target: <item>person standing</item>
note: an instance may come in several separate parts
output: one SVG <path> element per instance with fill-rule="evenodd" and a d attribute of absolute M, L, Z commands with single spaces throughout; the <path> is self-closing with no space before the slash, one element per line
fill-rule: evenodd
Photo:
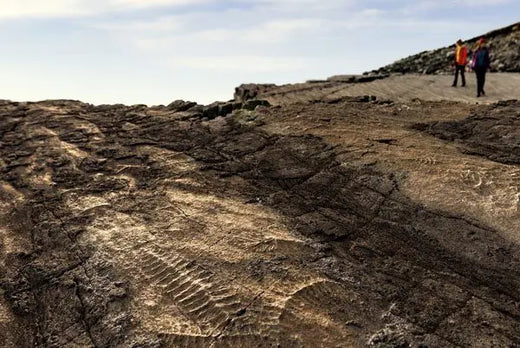
<path fill-rule="evenodd" d="M 477 81 L 477 97 L 484 96 L 485 94 L 484 89 L 486 73 L 490 66 L 489 50 L 485 44 L 485 38 L 480 38 L 477 43 L 477 47 L 473 54 L 472 59 L 472 68 L 475 72 Z"/>
<path fill-rule="evenodd" d="M 455 48 L 455 75 L 452 87 L 456 87 L 457 86 L 459 71 L 461 76 L 461 87 L 465 87 L 466 83 L 465 78 L 465 72 L 467 61 L 468 52 L 466 46 L 460 38 L 456 43 Z"/>

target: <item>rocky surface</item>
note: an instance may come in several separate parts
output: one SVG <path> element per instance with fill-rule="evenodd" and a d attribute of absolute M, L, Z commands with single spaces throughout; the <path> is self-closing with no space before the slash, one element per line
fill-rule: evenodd
<path fill-rule="evenodd" d="M 466 43 L 470 51 L 470 55 L 480 37 L 485 37 L 488 46 L 490 50 L 491 66 L 491 71 L 496 72 L 520 72 L 520 22 L 506 27 L 502 28 L 474 38 L 468 39 L 462 38 Z M 418 54 L 410 56 L 371 72 L 370 74 L 413 73 L 426 74 L 445 74 L 453 72 L 454 48 L 454 43 L 452 46 L 422 52 Z M 454 37 L 454 41 L 459 38 Z"/>
<path fill-rule="evenodd" d="M 504 101 L 498 103 L 474 112 L 466 119 L 459 121 L 435 122 L 428 124 L 417 124 L 414 128 L 426 131 L 431 134 L 440 138 L 456 142 L 463 145 L 464 152 L 487 157 L 491 160 L 514 165 L 520 165 L 520 115 L 517 101 Z"/>
<path fill-rule="evenodd" d="M 371 74 L 369 75 L 337 75 L 330 77 L 325 80 L 310 80 L 304 83 L 296 84 L 288 84 L 280 86 L 273 84 L 243 84 L 235 88 L 234 101 L 243 102 L 252 101 L 253 103 L 257 103 L 261 101 L 264 96 L 277 95 L 283 93 L 287 89 L 300 94 L 305 94 L 305 92 L 312 92 L 318 89 L 324 90 L 340 88 L 347 85 L 365 84 L 366 83 L 378 80 L 386 79 L 390 75 L 378 74 Z"/>
<path fill-rule="evenodd" d="M 3 297 L 0 301 L 1 346 L 82 347 L 269 347 L 363 346 L 386 347 L 470 347 L 515 346 L 520 344 L 520 258 L 519 167 L 517 161 L 519 102 L 506 102 L 489 106 L 447 102 L 380 102 L 376 99 L 326 96 L 303 102 L 284 102 L 280 94 L 274 107 L 260 101 L 248 108 L 245 103 L 219 103 L 207 106 L 177 101 L 167 106 L 92 105 L 73 101 L 48 101 L 36 103 L 0 102 L 0 274 Z"/>
<path fill-rule="evenodd" d="M 433 101 L 454 101 L 485 104 L 494 103 L 504 100 L 520 99 L 520 74 L 514 73 L 489 73 L 486 77 L 486 97 L 476 98 L 476 79 L 473 74 L 467 74 L 467 84 L 465 88 L 450 88 L 454 77 L 450 75 L 430 75 L 416 74 L 392 75 L 388 77 L 361 83 L 355 83 L 343 81 L 337 81 L 311 82 L 285 85 L 255 94 L 257 99 L 268 101 L 271 105 L 279 105 L 297 103 L 308 103 L 314 101 L 321 101 L 334 102 L 340 100 L 365 100 L 377 103 L 384 103 L 397 102 L 410 103 L 416 100 Z M 246 94 L 249 87 L 255 89 L 254 85 L 244 85 L 240 87 Z"/>

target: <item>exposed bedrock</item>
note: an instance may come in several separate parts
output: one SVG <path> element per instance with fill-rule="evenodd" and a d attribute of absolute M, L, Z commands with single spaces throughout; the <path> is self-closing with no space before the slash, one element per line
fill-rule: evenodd
<path fill-rule="evenodd" d="M 170 105 L 167 109 L 138 106 L 94 106 L 77 102 L 1 103 L 0 132 L 2 221 L 6 227 L 2 232 L 0 272 L 2 293 L 12 316 L 8 328 L 14 328 L 9 340 L 20 346 L 122 346 L 145 347 L 172 346 L 362 346 L 399 347 L 514 346 L 520 344 L 520 256 L 517 245 L 486 224 L 457 212 L 430 209 L 407 196 L 400 187 L 406 179 L 406 172 L 380 172 L 376 167 L 339 161 L 341 148 L 313 135 L 278 135 L 262 130 L 261 112 L 237 109 L 223 116 L 209 118 L 186 104 Z M 239 202 L 242 210 L 259 209 L 280 217 L 297 243 L 289 239 L 265 240 L 246 245 L 245 250 L 261 250 L 263 257 L 230 261 L 209 253 L 221 247 L 218 241 L 197 257 L 192 250 L 174 244 L 201 241 L 191 235 L 205 236 L 223 213 L 217 199 Z M 460 139 L 473 151 L 496 160 L 519 164 L 513 155 L 519 105 L 508 103 L 481 110 L 463 122 L 422 126 L 433 134 L 451 140 Z M 177 329 L 168 332 L 161 323 L 145 322 L 136 301 L 144 293 L 143 302 L 158 302 L 157 308 L 172 306 L 168 317 Z M 145 228 L 120 228 L 123 238 L 112 242 L 110 220 L 122 215 L 147 224 Z M 215 200 L 204 208 L 195 200 L 182 209 L 167 200 L 210 194 Z M 312 272 L 316 279 L 295 291 L 284 290 L 298 273 Z M 180 231 L 161 223 L 174 212 L 182 222 Z M 222 232 L 223 239 L 235 237 L 246 226 Z M 86 237 L 96 225 L 99 231 L 96 242 Z M 243 289 L 266 286 L 254 296 Z M 203 209 L 201 214 L 192 218 L 187 209 Z M 352 107 L 351 101 L 343 101 L 342 108 Z M 176 197 L 168 198 L 168 190 L 174 190 Z M 477 138 L 481 136 L 489 140 L 485 145 Z M 89 206 L 79 204 L 88 198 Z M 237 239 L 231 243 L 248 243 Z"/>
<path fill-rule="evenodd" d="M 436 122 L 425 124 L 416 124 L 414 128 L 425 131 L 439 138 L 455 142 L 461 145 L 463 152 L 476 155 L 483 156 L 491 160 L 503 163 L 520 165 L 520 135 L 518 130 L 520 129 L 520 102 L 514 100 L 509 101 L 503 101 L 477 110 L 464 120 L 444 122 Z"/>

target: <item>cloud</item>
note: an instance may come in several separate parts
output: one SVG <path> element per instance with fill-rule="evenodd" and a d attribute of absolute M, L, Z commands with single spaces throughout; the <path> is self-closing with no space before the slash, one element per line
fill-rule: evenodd
<path fill-rule="evenodd" d="M 214 0 L 89 0 L 9 0 L 0 0 L 0 19 L 11 19 L 28 17 L 32 18 L 45 17 L 66 17 L 93 16 L 109 12 L 127 11 L 146 8 L 163 7 L 189 6 L 213 2 Z"/>
<path fill-rule="evenodd" d="M 259 0 L 253 1 L 247 0 L 133 0 L 16 0 L 0 0 L 0 19 L 29 17 L 34 18 L 64 17 L 93 16 L 110 12 L 120 12 L 163 7 L 195 7 L 203 5 L 212 5 L 212 10 L 217 11 L 240 7 L 253 9 L 259 11 L 268 11 L 292 13 L 321 13 L 330 11 L 334 9 L 344 8 L 355 2 L 354 0 L 329 0 L 325 1 L 311 0 Z"/>
<path fill-rule="evenodd" d="M 422 0 L 413 2 L 413 4 L 404 6 L 404 12 L 410 14 L 421 12 L 426 12 L 434 10 L 446 9 L 453 8 L 459 8 L 463 9 L 480 7 L 493 6 L 504 4 L 513 2 L 510 0 Z"/>
<path fill-rule="evenodd" d="M 32 17 L 61 17 L 94 16 L 106 13 L 122 12 L 163 7 L 182 7 L 197 8 L 198 6 L 211 5 L 211 10 L 217 12 L 235 8 L 246 8 L 260 15 L 272 14 L 274 15 L 289 14 L 296 17 L 307 17 L 311 15 L 317 17 L 325 15 L 329 18 L 336 18 L 344 16 L 347 11 L 363 8 L 375 4 L 382 8 L 392 7 L 396 9 L 400 8 L 403 13 L 415 13 L 438 9 L 494 6 L 513 2 L 513 0 L 420 0 L 416 1 L 396 0 L 389 3 L 378 0 L 365 1 L 357 0 L 221 0 L 44 0 L 0 0 L 0 19 Z"/>
<path fill-rule="evenodd" d="M 118 8 L 137 7 L 141 8 L 144 7 L 169 6 L 174 6 L 189 5 L 197 3 L 207 3 L 207 0 L 112 0 L 107 2 L 114 8 Z"/>
<path fill-rule="evenodd" d="M 309 68 L 308 60 L 298 57 L 283 57 L 249 56 L 240 56 L 235 55 L 231 56 L 207 56 L 203 57 L 199 56 L 173 58 L 167 61 L 165 65 L 174 69 L 191 68 L 199 70 L 237 72 L 252 72 L 256 73 L 298 71 Z"/>
<path fill-rule="evenodd" d="M 501 4 L 511 3 L 513 1 L 511 0 L 455 0 L 455 3 L 459 5 L 474 6 L 493 6 Z"/>
<path fill-rule="evenodd" d="M 88 7 L 84 1 L 78 0 L 77 1 L 57 0 L 42 1 L 36 0 L 0 0 L 0 18 L 38 17 L 61 16 L 76 16 L 88 12 Z"/>
<path fill-rule="evenodd" d="M 268 21 L 244 28 L 216 29 L 210 29 L 201 31 L 193 35 L 194 39 L 206 41 L 234 42 L 262 44 L 269 43 L 278 43 L 286 41 L 297 35 L 306 35 L 317 32 L 322 27 L 324 23 L 318 19 L 307 18 L 295 19 L 287 18 Z"/>
<path fill-rule="evenodd" d="M 240 51 L 244 48 L 250 50 L 252 45 L 258 48 L 254 51 L 259 51 L 266 45 L 276 45 L 296 40 L 300 40 L 318 34 L 332 24 L 316 18 L 275 18 L 257 17 L 254 22 L 251 14 L 242 13 L 242 19 L 233 21 L 235 13 L 222 16 L 217 23 L 211 23 L 211 14 L 191 14 L 161 17 L 150 20 L 132 20 L 115 23 L 111 22 L 104 22 L 92 24 L 94 28 L 104 30 L 111 35 L 117 36 L 117 40 L 122 40 L 146 50 L 162 50 L 166 47 L 176 47 L 177 51 L 185 49 L 194 50 L 229 50 Z"/>
<path fill-rule="evenodd" d="M 106 31 L 108 33 L 130 36 L 136 38 L 144 35 L 156 37 L 159 34 L 176 33 L 185 31 L 187 24 L 187 19 L 180 16 L 167 16 L 163 17 L 160 17 L 149 20 L 116 21 L 110 21 L 94 22 L 88 25 L 92 28 Z"/>

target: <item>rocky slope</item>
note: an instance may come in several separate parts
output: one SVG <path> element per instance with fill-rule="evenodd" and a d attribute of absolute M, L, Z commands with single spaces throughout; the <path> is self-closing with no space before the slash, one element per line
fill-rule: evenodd
<path fill-rule="evenodd" d="M 465 41 L 471 51 L 474 48 L 477 40 L 481 37 L 485 37 L 490 50 L 491 64 L 491 71 L 500 72 L 520 72 L 520 22 L 515 24 L 496 30 L 490 32 L 484 35 L 469 39 Z M 424 52 L 408 57 L 374 71 L 370 74 L 410 73 L 431 74 L 436 74 L 453 73 L 452 65 L 454 54 L 454 45 L 451 46 Z"/>

